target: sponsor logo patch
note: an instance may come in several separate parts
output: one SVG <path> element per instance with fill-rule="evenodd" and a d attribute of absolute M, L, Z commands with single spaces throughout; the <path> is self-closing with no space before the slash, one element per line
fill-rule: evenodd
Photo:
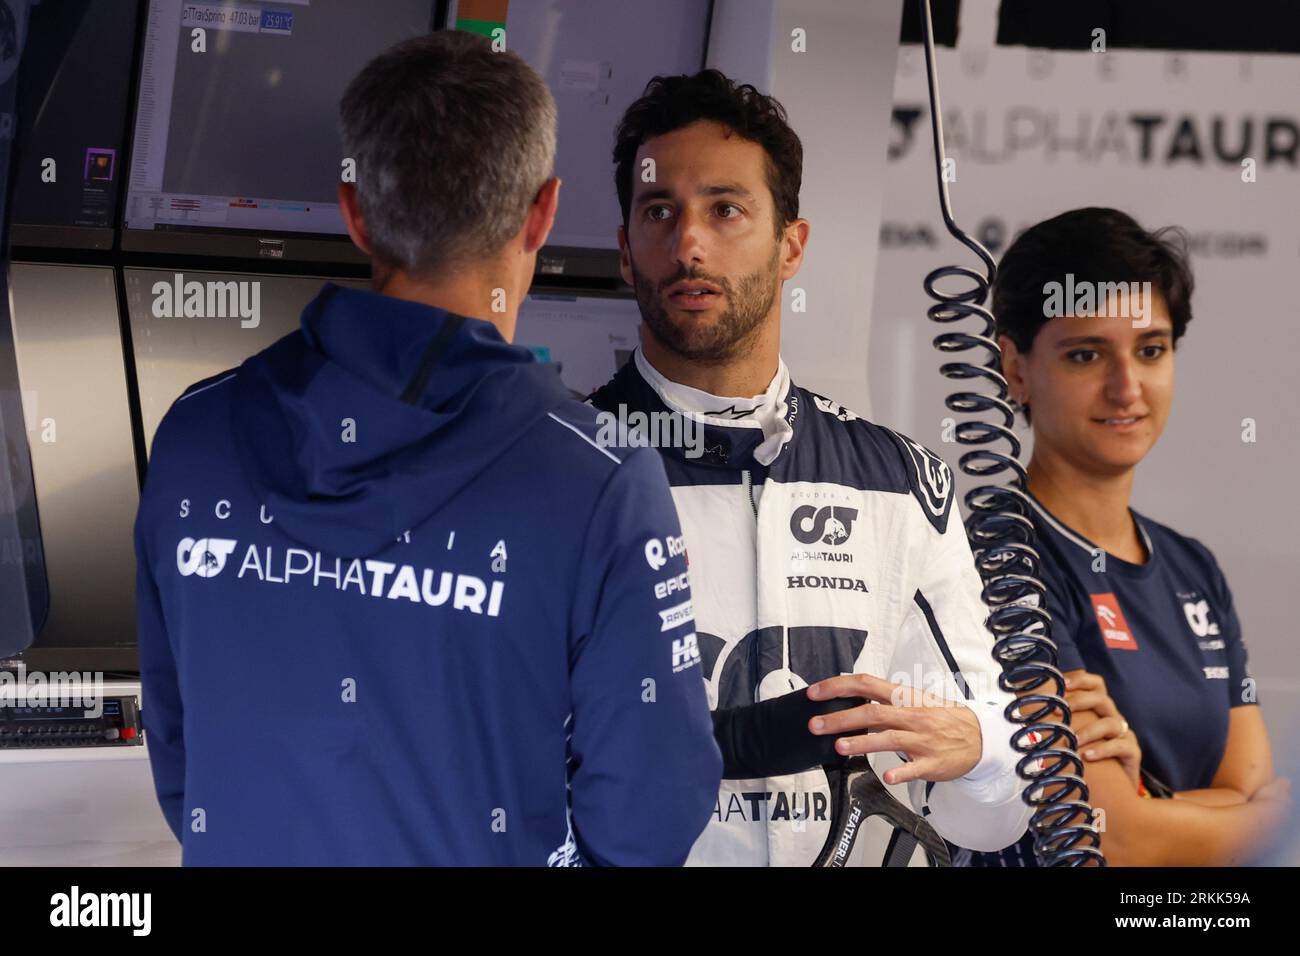
<path fill-rule="evenodd" d="M 674 639 L 672 643 L 672 669 L 675 674 L 690 667 L 700 664 L 701 660 L 696 633 L 691 633 L 680 639 Z"/>
<path fill-rule="evenodd" d="M 668 558 L 686 554 L 684 535 L 667 536 L 663 539 L 651 538 L 645 543 L 645 556 L 648 564 L 654 570 L 658 570 L 666 565 Z"/>
<path fill-rule="evenodd" d="M 673 594 L 689 590 L 689 572 L 684 572 L 675 576 L 656 583 L 654 589 L 656 599 L 663 600 Z"/>
<path fill-rule="evenodd" d="M 694 620 L 692 601 L 687 601 L 667 609 L 658 611 L 661 621 L 661 632 L 667 631 Z"/>
<path fill-rule="evenodd" d="M 1090 597 L 1105 645 L 1111 649 L 1138 650 L 1138 646 L 1119 606 L 1116 596 L 1112 593 L 1090 594 Z"/>
<path fill-rule="evenodd" d="M 847 590 L 865 593 L 869 593 L 864 581 L 861 579 L 812 575 L 795 575 L 787 577 L 787 589 L 804 588 L 832 590 Z"/>

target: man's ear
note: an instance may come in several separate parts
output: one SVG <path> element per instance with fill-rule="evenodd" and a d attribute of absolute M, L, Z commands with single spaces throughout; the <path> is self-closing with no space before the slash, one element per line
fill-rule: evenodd
<path fill-rule="evenodd" d="M 338 197 L 340 209 L 348 234 L 356 246 L 367 256 L 372 256 L 372 251 L 367 229 L 360 209 L 355 184 L 341 182 L 338 187 Z"/>
<path fill-rule="evenodd" d="M 540 188 L 533 202 L 529 208 L 523 231 L 523 252 L 527 254 L 536 252 L 545 244 L 553 225 L 558 208 L 561 181 L 556 177 L 550 177 Z"/>
<path fill-rule="evenodd" d="M 800 269 L 810 233 L 810 222 L 805 219 L 796 219 L 786 225 L 783 231 L 781 256 L 780 279 L 784 281 L 793 278 Z"/>
<path fill-rule="evenodd" d="M 1024 367 L 1024 358 L 1015 343 L 1008 335 L 997 335 L 997 342 L 1001 351 L 1001 370 L 1008 383 L 1008 392 L 1011 399 L 1022 405 L 1029 404 L 1028 387 Z"/>
<path fill-rule="evenodd" d="M 620 253 L 619 264 L 621 277 L 626 284 L 630 286 L 634 284 L 631 264 L 630 253 L 624 226 L 618 226 L 617 239 Z"/>

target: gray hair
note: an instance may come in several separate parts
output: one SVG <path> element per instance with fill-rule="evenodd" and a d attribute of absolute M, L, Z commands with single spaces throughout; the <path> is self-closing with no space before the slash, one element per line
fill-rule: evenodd
<path fill-rule="evenodd" d="M 540 187 L 552 175 L 556 145 L 556 105 L 543 79 L 514 52 L 495 52 L 485 36 L 447 29 L 404 41 L 373 59 L 349 85 L 340 103 L 340 128 L 346 156 L 356 161 L 358 199 L 375 255 L 416 278 L 428 279 L 443 273 L 450 267 L 494 254 L 519 230 Z"/>

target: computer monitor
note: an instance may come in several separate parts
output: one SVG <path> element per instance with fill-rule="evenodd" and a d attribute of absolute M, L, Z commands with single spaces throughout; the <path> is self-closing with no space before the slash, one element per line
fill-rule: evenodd
<path fill-rule="evenodd" d="M 132 67 L 140 0 L 41 0 L 31 10 L 16 107 L 16 155 L 11 240 L 14 245 L 111 250 L 118 214 Z"/>
<path fill-rule="evenodd" d="M 31 671 L 138 671 L 133 595 L 135 586 L 132 529 L 138 497 L 138 481 L 114 276 L 110 267 L 12 263 L 9 268 L 14 332 L 32 475 L 26 494 L 39 508 L 37 547 L 48 577 L 48 613 L 30 646 L 18 656 Z"/>
<path fill-rule="evenodd" d="M 632 295 L 550 292 L 528 294 L 519 311 L 514 343 L 530 348 L 539 360 L 557 363 L 563 381 L 575 398 L 582 399 L 607 382 L 629 358 L 639 343 L 640 311 Z"/>
<path fill-rule="evenodd" d="M 333 262 L 365 262 L 347 238 L 336 197 L 344 162 L 337 120 L 338 104 L 348 83 L 377 54 L 400 41 L 431 30 L 435 13 L 431 0 L 248 0 L 238 3 L 148 0 L 124 220 L 123 249 L 142 251 Z"/>
<path fill-rule="evenodd" d="M 625 0 L 502 0 L 450 0 L 447 25 L 490 35 L 493 29 L 504 28 L 505 47 L 514 50 L 546 80 L 557 104 L 559 116 L 556 173 L 565 183 L 555 224 L 537 263 L 539 274 L 581 278 L 618 278 L 616 230 L 622 221 L 613 174 L 612 152 L 616 127 L 625 109 L 641 95 L 647 82 L 657 74 L 692 74 L 704 68 L 713 3 L 704 0 L 657 0 L 651 3 Z"/>
<path fill-rule="evenodd" d="M 222 273 L 129 268 L 125 270 L 126 298 L 145 447 L 149 450 L 159 423 L 174 401 L 193 383 L 239 365 L 247 358 L 299 328 L 302 311 L 328 280 L 347 287 L 367 288 L 362 281 L 320 277 Z M 211 286 L 223 294 L 233 286 L 234 296 L 249 308 L 221 309 L 223 313 L 201 318 L 177 316 L 159 297 L 175 300 L 178 281 L 183 295 L 188 282 L 202 283 L 205 290 Z"/>

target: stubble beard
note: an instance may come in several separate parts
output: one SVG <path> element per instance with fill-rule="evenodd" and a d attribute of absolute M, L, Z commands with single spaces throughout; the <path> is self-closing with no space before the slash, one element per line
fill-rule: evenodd
<path fill-rule="evenodd" d="M 767 267 L 744 276 L 737 282 L 699 272 L 682 269 L 667 279 L 657 284 L 639 273 L 631 262 L 635 291 L 642 318 L 658 343 L 681 358 L 706 364 L 719 364 L 742 357 L 755 348 L 763 324 L 775 301 L 779 285 L 778 270 L 781 246 L 777 243 Z M 715 321 L 704 323 L 689 318 L 675 322 L 668 314 L 661 294 L 678 281 L 693 279 L 709 282 L 719 287 L 725 295 L 728 307 Z"/>

